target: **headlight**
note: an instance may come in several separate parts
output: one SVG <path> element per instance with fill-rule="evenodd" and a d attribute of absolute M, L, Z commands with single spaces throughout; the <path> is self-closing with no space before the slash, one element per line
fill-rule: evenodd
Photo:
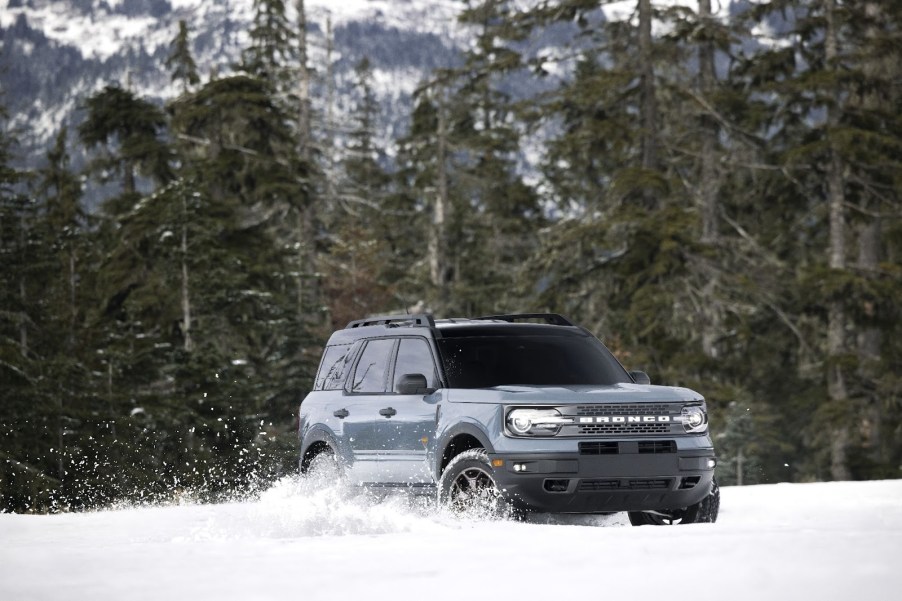
<path fill-rule="evenodd" d="M 685 430 L 690 433 L 700 433 L 707 430 L 708 420 L 706 412 L 702 406 L 694 405 L 692 406 L 683 406 L 681 413 L 682 422 Z"/>
<path fill-rule="evenodd" d="M 511 433 L 517 436 L 552 436 L 558 433 L 562 425 L 575 423 L 572 417 L 563 417 L 556 409 L 514 409 L 507 414 L 507 425 Z"/>

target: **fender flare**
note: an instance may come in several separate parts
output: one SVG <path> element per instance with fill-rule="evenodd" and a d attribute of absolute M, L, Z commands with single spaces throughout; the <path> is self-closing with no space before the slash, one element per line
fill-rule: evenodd
<path fill-rule="evenodd" d="M 317 443 L 324 443 L 330 447 L 339 459 L 344 460 L 345 453 L 337 438 L 326 428 L 322 426 L 314 426 L 304 437 L 301 447 L 301 452 L 299 458 L 299 466 L 302 472 L 305 458 L 311 446 Z"/>
<path fill-rule="evenodd" d="M 489 454 L 494 453 L 494 449 L 486 432 L 474 423 L 467 422 L 463 422 L 454 425 L 443 432 L 435 447 L 435 453 L 431 460 L 434 476 L 437 482 L 441 474 L 441 464 L 444 456 L 453 439 L 457 436 L 464 434 L 474 437 Z"/>

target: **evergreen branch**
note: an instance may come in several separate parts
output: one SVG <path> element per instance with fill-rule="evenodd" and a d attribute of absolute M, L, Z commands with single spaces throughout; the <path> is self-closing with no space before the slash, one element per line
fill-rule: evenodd
<path fill-rule="evenodd" d="M 763 258 L 771 264 L 781 270 L 785 270 L 786 267 L 784 263 L 762 246 L 737 222 L 729 217 L 723 207 L 720 207 L 720 214 L 722 219 L 735 230 L 738 235 L 752 245 L 760 255 Z"/>
<path fill-rule="evenodd" d="M 812 356 L 814 353 L 801 332 L 785 312 L 781 310 L 778 306 L 766 298 L 762 297 L 762 301 L 778 318 L 796 337 L 803 351 Z"/>
<path fill-rule="evenodd" d="M 263 156 L 260 152 L 243 146 L 227 143 L 221 143 L 220 146 L 224 149 L 233 150 L 246 155 L 278 164 L 284 167 L 291 168 L 289 162 L 282 159 Z M 182 133 L 178 133 L 177 138 L 182 140 L 209 147 L 213 146 L 213 142 L 207 138 L 202 138 Z M 302 179 L 298 181 L 307 181 Z"/>
<path fill-rule="evenodd" d="M 26 373 L 22 370 L 16 366 L 6 361 L 0 360 L 0 366 L 4 367 L 17 374 L 32 384 L 36 383 L 35 379 L 31 377 Z"/>
<path fill-rule="evenodd" d="M 2 456 L 5 461 L 14 467 L 33 474 L 51 482 L 60 483 L 61 481 L 53 477 L 46 474 L 41 470 L 35 467 L 12 458 L 7 454 L 1 451 L 0 452 L 0 456 Z"/>

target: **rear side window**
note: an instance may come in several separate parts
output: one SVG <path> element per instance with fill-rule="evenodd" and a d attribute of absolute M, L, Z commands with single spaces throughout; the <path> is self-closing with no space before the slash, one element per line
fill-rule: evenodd
<path fill-rule="evenodd" d="M 368 341 L 356 366 L 351 388 L 351 392 L 360 393 L 385 393 L 387 371 L 396 339 L 377 339 Z"/>
<path fill-rule="evenodd" d="M 351 352 L 352 346 L 351 344 L 327 346 L 326 347 L 317 377 L 315 383 L 314 390 L 334 390 L 341 389 L 348 366 L 353 356 Z"/>

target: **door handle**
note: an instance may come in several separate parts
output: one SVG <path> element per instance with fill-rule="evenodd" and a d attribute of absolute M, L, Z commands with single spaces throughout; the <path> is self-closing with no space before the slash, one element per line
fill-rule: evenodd
<path fill-rule="evenodd" d="M 333 415 L 338 418 L 343 419 L 349 416 L 349 411 L 343 408 L 333 412 Z"/>
<path fill-rule="evenodd" d="M 397 414 L 397 411 L 391 407 L 380 409 L 379 414 L 387 418 L 389 418 Z"/>

